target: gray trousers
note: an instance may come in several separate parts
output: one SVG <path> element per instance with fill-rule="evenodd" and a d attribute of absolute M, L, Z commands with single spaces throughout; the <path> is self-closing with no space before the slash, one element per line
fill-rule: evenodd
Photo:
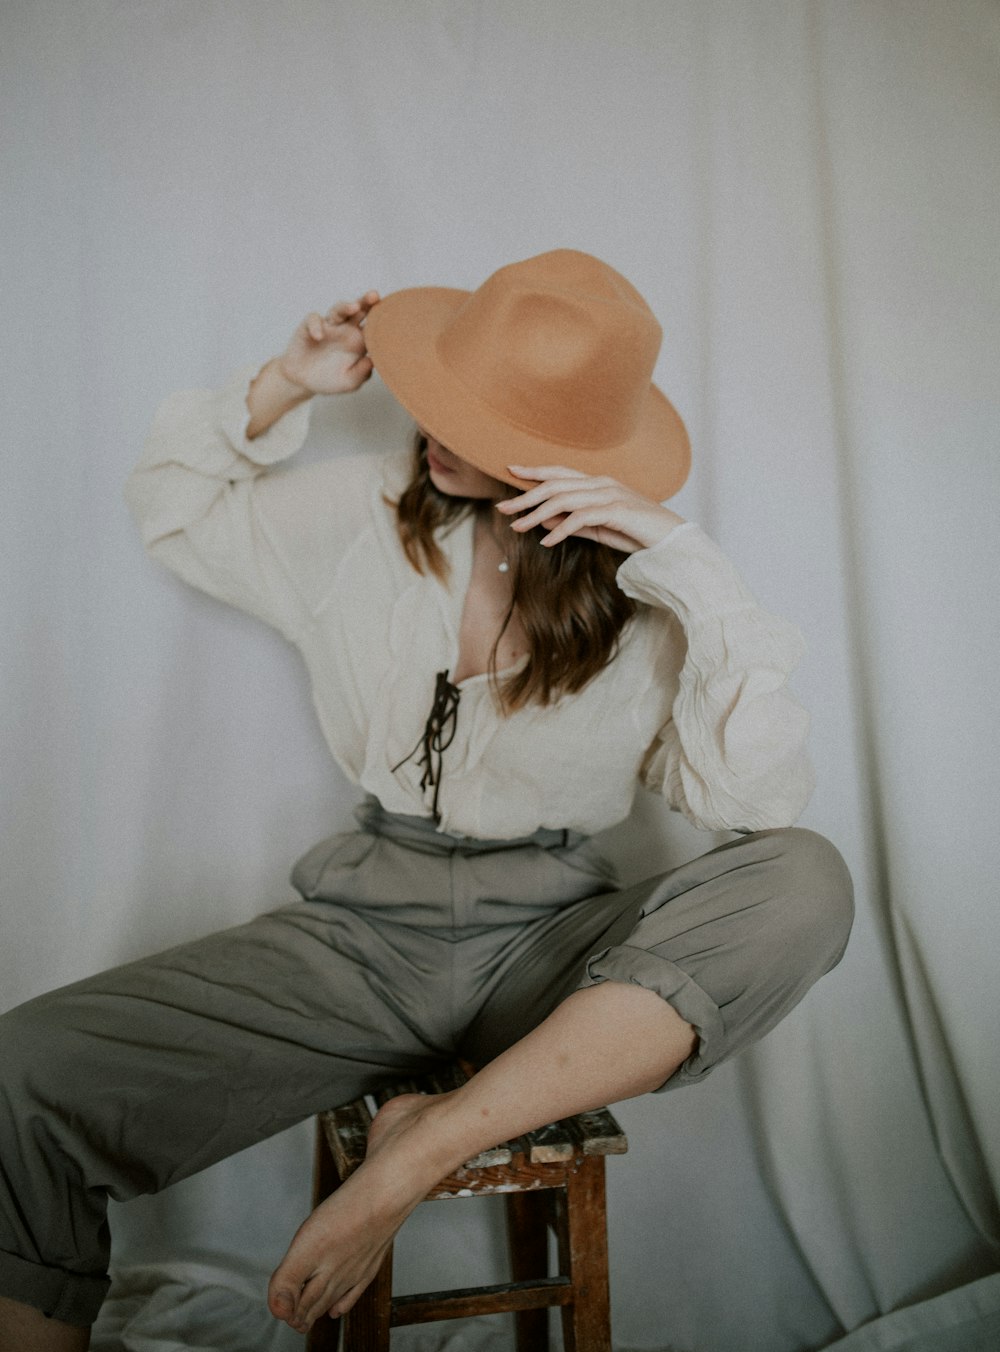
<path fill-rule="evenodd" d="M 661 994 L 700 1034 L 695 1052 L 662 1088 L 691 1084 L 774 1026 L 844 951 L 853 913 L 851 880 L 839 852 L 819 834 L 796 828 L 750 833 L 662 875 L 622 891 L 588 839 L 550 830 L 517 842 L 485 842 L 441 835 L 420 818 L 390 816 L 372 799 L 358 809 L 359 829 L 324 841 L 297 863 L 292 879 L 304 899 L 239 926 L 40 996 L 0 1019 L 0 1292 L 70 1324 L 91 1324 L 106 1294 L 110 1246 L 105 1202 L 157 1191 L 318 1112 L 370 1091 L 389 1078 L 421 1072 L 459 1055 L 484 1064 L 538 1024 L 569 992 L 607 980 L 638 983 Z"/>

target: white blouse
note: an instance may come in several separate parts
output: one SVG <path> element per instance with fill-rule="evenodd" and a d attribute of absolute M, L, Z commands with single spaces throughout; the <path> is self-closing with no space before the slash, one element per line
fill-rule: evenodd
<path fill-rule="evenodd" d="M 472 516 L 468 516 L 439 539 L 452 570 L 447 583 L 416 573 L 404 556 L 386 497 L 395 498 L 409 479 L 410 452 L 344 457 L 293 469 L 272 469 L 299 449 L 307 432 L 311 402 L 299 405 L 254 441 L 247 441 L 247 391 L 257 367 L 242 369 L 223 389 L 177 392 L 160 406 L 143 454 L 126 485 L 126 499 L 149 553 L 191 584 L 274 625 L 304 656 L 323 735 L 343 771 L 391 812 L 430 816 L 435 789 L 423 787 L 417 747 L 434 698 L 436 674 L 456 668 L 460 617 L 472 566 Z M 545 827 L 595 833 L 627 817 L 639 782 L 655 790 L 697 827 L 745 832 L 794 823 L 815 783 L 805 747 L 809 719 L 785 684 L 805 649 L 797 628 L 761 608 L 717 545 L 694 522 L 685 522 L 654 547 L 631 554 L 617 572 L 618 585 L 641 605 L 623 632 L 619 654 L 583 691 L 503 716 L 483 674 L 461 681 L 455 736 L 443 754 L 438 804 L 440 830 L 473 837 L 512 839 Z"/>

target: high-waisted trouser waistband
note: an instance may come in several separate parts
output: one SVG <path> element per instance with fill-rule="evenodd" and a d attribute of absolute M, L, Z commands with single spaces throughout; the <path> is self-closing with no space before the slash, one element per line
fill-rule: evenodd
<path fill-rule="evenodd" d="M 441 831 L 432 818 L 387 812 L 375 796 L 369 794 L 355 810 L 354 815 L 361 829 L 373 835 L 382 836 L 430 853 L 473 855 L 537 846 L 544 849 L 565 848 L 573 849 L 588 838 L 583 834 L 572 830 L 541 828 L 531 835 L 510 839 L 477 838 Z"/>
<path fill-rule="evenodd" d="M 614 869 L 599 855 L 588 837 L 575 831 L 542 829 L 526 837 L 505 840 L 471 838 L 439 831 L 432 819 L 388 812 L 371 796 L 355 808 L 356 830 L 336 833 L 318 843 L 296 862 L 290 879 L 302 897 L 380 913 L 384 919 L 398 924 L 466 931 L 471 927 L 505 925 L 525 922 L 617 885 Z"/>

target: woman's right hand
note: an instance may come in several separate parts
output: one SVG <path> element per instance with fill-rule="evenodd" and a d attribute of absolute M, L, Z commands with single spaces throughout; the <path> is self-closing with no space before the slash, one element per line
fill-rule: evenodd
<path fill-rule="evenodd" d="M 285 379 L 310 394 L 331 394 L 348 393 L 357 389 L 370 377 L 373 367 L 366 349 L 363 326 L 367 314 L 379 300 L 378 292 L 371 290 L 357 300 L 338 302 L 324 315 L 312 311 L 296 328 L 286 350 L 275 362 Z"/>

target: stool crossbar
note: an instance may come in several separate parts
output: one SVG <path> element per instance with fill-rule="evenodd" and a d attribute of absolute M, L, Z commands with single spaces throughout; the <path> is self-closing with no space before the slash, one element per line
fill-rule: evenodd
<path fill-rule="evenodd" d="M 388 1352 L 391 1329 L 402 1325 L 504 1312 L 515 1314 L 518 1352 L 547 1352 L 549 1306 L 560 1306 L 565 1352 L 611 1352 L 605 1193 L 605 1155 L 626 1153 L 627 1138 L 610 1112 L 603 1108 L 542 1127 L 517 1140 L 487 1150 L 438 1183 L 425 1200 L 432 1201 L 502 1194 L 505 1198 L 512 1281 L 496 1285 L 392 1296 L 392 1247 L 371 1284 L 343 1319 L 320 1318 L 309 1336 L 308 1352 L 337 1352 L 343 1323 L 342 1352 Z M 356 1169 L 364 1159 L 373 1108 L 404 1092 L 443 1093 L 462 1086 L 471 1068 L 457 1063 L 434 1075 L 387 1084 L 372 1095 L 318 1115 L 314 1201 L 317 1205 Z M 549 1275 L 549 1229 L 556 1234 L 559 1273 Z"/>

